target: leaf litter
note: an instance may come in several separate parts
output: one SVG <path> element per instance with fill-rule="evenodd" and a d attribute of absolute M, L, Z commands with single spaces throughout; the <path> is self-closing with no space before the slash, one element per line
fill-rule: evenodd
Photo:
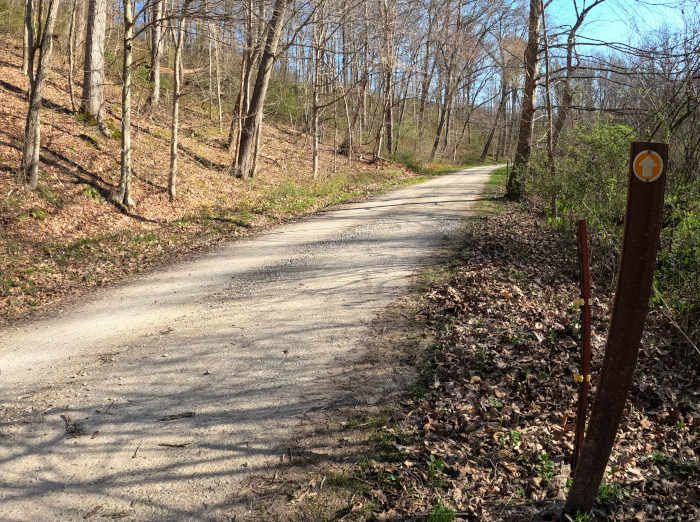
<path fill-rule="evenodd" d="M 467 227 L 458 259 L 432 271 L 419 299 L 408 298 L 407 307 L 380 321 L 371 342 L 379 341 L 388 324 L 393 332 L 417 330 L 411 346 L 395 344 L 372 356 L 387 362 L 371 362 L 386 381 L 418 369 L 420 377 L 401 382 L 413 392 L 400 399 L 387 399 L 366 410 L 356 392 L 352 405 L 299 429 L 305 441 L 293 460 L 282 461 L 273 478 L 258 476 L 250 479 L 232 499 L 232 504 L 257 507 L 262 514 L 310 520 L 502 520 L 515 522 L 561 520 L 561 510 L 571 483 L 571 461 L 575 428 L 581 336 L 580 309 L 572 306 L 580 291 L 575 237 L 553 230 L 537 212 L 503 202 L 496 213 L 473 220 Z M 697 455 L 700 414 L 697 386 L 698 360 L 693 350 L 664 319 L 661 309 L 651 308 L 636 373 L 616 442 L 592 513 L 595 521 L 700 520 L 700 477 Z M 612 301 L 613 273 L 595 260 L 592 315 L 593 319 L 591 405 L 595 398 L 597 376 L 601 368 Z M 361 369 L 354 379 L 381 386 Z"/>
<path fill-rule="evenodd" d="M 573 378 L 579 367 L 581 333 L 580 310 L 571 304 L 580 297 L 574 237 L 563 237 L 533 212 L 504 203 L 505 212 L 476 220 L 466 233 L 464 248 L 455 275 L 444 284 L 432 285 L 415 319 L 427 321 L 426 334 L 435 338 L 431 348 L 425 351 L 421 381 L 403 407 L 378 435 L 380 453 L 363 468 L 363 476 L 382 490 L 384 496 L 373 496 L 379 520 L 397 519 L 433 512 L 444 504 L 469 520 L 550 520 L 561 508 L 570 483 L 570 466 L 576 422 L 577 388 Z M 594 509 L 595 520 L 700 520 L 700 476 L 697 457 L 700 420 L 697 386 L 698 359 L 664 328 L 661 313 L 651 310 L 634 380 L 616 441 Z M 610 288 L 593 285 L 592 400 L 603 357 L 612 301 Z"/>

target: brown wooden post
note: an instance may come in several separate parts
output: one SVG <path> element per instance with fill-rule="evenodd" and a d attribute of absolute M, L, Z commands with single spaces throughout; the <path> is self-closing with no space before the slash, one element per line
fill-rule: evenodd
<path fill-rule="evenodd" d="M 574 470 L 581 458 L 585 435 L 588 405 L 588 397 L 590 385 L 591 321 L 591 292 L 587 224 L 585 220 L 579 220 L 578 225 L 578 236 L 581 277 L 581 297 L 583 301 L 582 310 L 582 341 L 581 374 L 576 376 L 576 380 L 580 383 L 574 451 L 572 462 Z"/>
<path fill-rule="evenodd" d="M 564 511 L 569 514 L 590 512 L 595 501 L 615 439 L 633 377 L 647 312 L 656 260 L 665 190 L 668 145 L 660 143 L 632 142 L 631 147 L 628 192 L 621 256 L 608 340 L 588 428 L 581 457 L 575 470 L 573 481 Z"/>

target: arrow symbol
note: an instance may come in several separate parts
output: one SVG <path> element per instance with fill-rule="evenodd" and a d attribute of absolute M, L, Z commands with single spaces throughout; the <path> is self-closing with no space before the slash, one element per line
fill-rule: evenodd
<path fill-rule="evenodd" d="M 653 170 L 658 166 L 657 162 L 654 160 L 651 154 L 650 154 L 638 164 L 643 168 L 642 177 L 648 179 L 653 178 L 654 174 L 653 175 Z"/>

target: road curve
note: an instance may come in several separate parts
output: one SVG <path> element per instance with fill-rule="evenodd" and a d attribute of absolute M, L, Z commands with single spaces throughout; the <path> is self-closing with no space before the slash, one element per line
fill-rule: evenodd
<path fill-rule="evenodd" d="M 127 512 L 137 521 L 212 520 L 242 476 L 280 458 L 277 445 L 303 413 L 328 405 L 334 398 L 336 382 L 362 354 L 360 343 L 372 318 L 407 286 L 408 276 L 427 262 L 438 247 L 454 236 L 494 167 L 480 167 L 441 177 L 370 200 L 328 211 L 216 249 L 195 259 L 140 277 L 128 284 L 97 293 L 92 300 L 22 327 L 0 330 L 0 520 L 8 522 L 34 520 L 79 520 L 97 505 L 104 504 L 100 514 Z M 82 437 L 66 437 L 67 420 L 80 423 Z M 195 411 L 194 415 L 163 422 L 162 417 Z M 376 396 L 357 400 L 377 401 Z"/>

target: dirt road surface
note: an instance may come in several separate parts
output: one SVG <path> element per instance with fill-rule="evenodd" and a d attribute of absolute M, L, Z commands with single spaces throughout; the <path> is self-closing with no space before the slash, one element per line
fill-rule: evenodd
<path fill-rule="evenodd" d="M 0 521 L 78 521 L 101 505 L 93 520 L 106 516 L 141 521 L 213 521 L 241 478 L 281 459 L 280 441 L 289 436 L 301 415 L 332 405 L 339 381 L 352 377 L 352 364 L 362 356 L 362 340 L 373 317 L 405 288 L 410 275 L 447 241 L 454 239 L 461 223 L 494 167 L 482 167 L 448 175 L 364 202 L 332 210 L 217 249 L 205 255 L 147 274 L 129 283 L 93 294 L 91 300 L 18 327 L 0 330 Z M 356 399 L 368 405 L 382 399 L 379 387 Z"/>

